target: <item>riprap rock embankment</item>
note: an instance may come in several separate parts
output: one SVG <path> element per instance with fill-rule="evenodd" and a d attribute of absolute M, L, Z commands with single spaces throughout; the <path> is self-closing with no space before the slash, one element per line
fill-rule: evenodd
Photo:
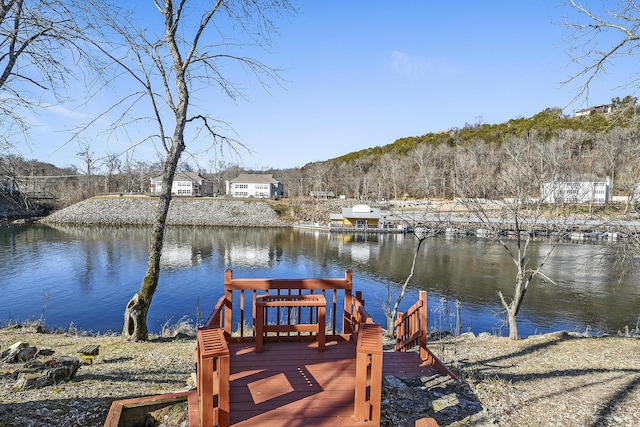
<path fill-rule="evenodd" d="M 168 225 L 195 226 L 271 227 L 286 227 L 292 225 L 279 219 L 278 215 L 267 202 L 254 200 L 249 201 L 208 198 L 176 198 L 172 199 L 167 220 Z M 41 223 L 52 224 L 96 225 L 103 226 L 134 225 L 149 225 L 153 223 L 158 201 L 156 198 L 146 197 L 113 196 L 111 197 L 95 197 L 78 203 L 56 212 L 42 219 Z"/>

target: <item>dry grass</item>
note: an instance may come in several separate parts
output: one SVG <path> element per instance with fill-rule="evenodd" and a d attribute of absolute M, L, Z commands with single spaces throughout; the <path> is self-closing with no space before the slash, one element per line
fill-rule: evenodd
<path fill-rule="evenodd" d="M 494 337 L 478 338 L 462 338 L 430 342 L 430 348 L 465 381 L 485 409 L 490 422 L 503 426 L 638 426 L 640 420 L 640 338 L 575 338 L 567 334 L 549 334 L 544 336 L 517 341 Z M 102 426 L 111 401 L 131 397 L 159 394 L 187 389 L 190 376 L 194 369 L 193 356 L 196 341 L 192 338 L 178 339 L 156 338 L 149 342 L 133 343 L 123 342 L 119 336 L 87 336 L 64 334 L 40 334 L 31 331 L 0 329 L 0 351 L 18 341 L 25 341 L 39 348 L 50 347 L 59 355 L 77 356 L 76 350 L 87 344 L 100 344 L 100 354 L 93 365 L 81 367 L 73 381 L 39 389 L 15 393 L 10 391 L 14 381 L 8 378 L 0 379 L 0 426 L 56 425 Z M 450 425 L 469 425 L 467 421 L 458 419 Z M 0 367 L 0 371 L 16 368 L 5 364 Z"/>
<path fill-rule="evenodd" d="M 640 424 L 640 339 L 626 338 L 577 338 L 565 333 L 557 333 L 516 341 L 496 337 L 459 339 L 432 343 L 429 347 L 462 377 L 472 388 L 490 416 L 504 426 L 636 426 Z"/>
<path fill-rule="evenodd" d="M 127 398 L 160 394 L 189 389 L 188 382 L 194 369 L 193 354 L 196 338 L 170 339 L 156 337 L 147 342 L 124 342 L 119 335 L 103 336 L 87 336 L 68 334 L 43 334 L 21 329 L 0 329 L 0 351 L 20 340 L 38 348 L 51 347 L 56 355 L 78 357 L 77 350 L 87 344 L 100 344 L 99 355 L 92 365 L 82 365 L 73 380 L 40 389 L 17 392 L 10 391 L 16 380 L 6 377 L 0 379 L 0 426 L 103 426 L 112 401 Z M 0 373 L 15 370 L 19 364 L 1 364 Z"/>

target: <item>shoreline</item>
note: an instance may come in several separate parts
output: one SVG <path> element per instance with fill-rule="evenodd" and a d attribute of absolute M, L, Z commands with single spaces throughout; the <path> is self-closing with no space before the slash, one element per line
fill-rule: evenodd
<path fill-rule="evenodd" d="M 244 199 L 216 197 L 174 197 L 171 202 L 166 225 L 174 226 L 281 227 L 341 232 L 342 229 L 330 226 L 330 214 L 339 212 L 342 207 L 351 207 L 359 202 L 352 200 L 311 200 L 283 199 L 276 201 L 268 199 Z M 144 195 L 108 195 L 89 198 L 43 217 L 18 219 L 9 222 L 18 224 L 23 223 L 38 222 L 47 225 L 112 226 L 131 225 L 147 226 L 154 224 L 157 198 Z M 379 206 L 386 215 L 405 217 L 408 223 L 416 222 L 437 223 L 447 227 L 447 234 L 478 234 L 485 226 L 483 222 L 474 217 L 456 201 L 433 201 L 426 205 L 403 205 L 399 203 L 397 209 Z M 588 239 L 592 234 L 614 240 L 624 236 L 626 230 L 640 229 L 640 221 L 637 217 L 622 215 L 606 219 L 583 215 L 567 224 L 567 235 L 576 234 L 572 240 Z M 438 216 L 425 216 L 432 209 L 434 214 L 448 214 L 443 224 Z M 356 228 L 343 230 L 347 232 L 358 232 L 362 230 Z M 541 223 L 541 236 L 546 236 Z M 380 232 L 377 228 L 366 232 Z M 384 232 L 399 232 L 394 230 Z"/>

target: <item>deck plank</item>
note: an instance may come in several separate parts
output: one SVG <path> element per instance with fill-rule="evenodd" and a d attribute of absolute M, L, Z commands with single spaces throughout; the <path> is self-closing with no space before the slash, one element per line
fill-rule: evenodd
<path fill-rule="evenodd" d="M 353 418 L 356 364 L 355 342 L 340 340 L 331 340 L 326 343 L 326 351 L 318 352 L 316 342 L 266 342 L 262 353 L 256 353 L 254 343 L 229 343 L 231 359 L 230 395 L 231 407 L 231 425 L 239 427 L 248 426 L 290 427 L 315 426 L 362 426 L 367 424 L 355 422 Z M 385 352 L 383 358 L 383 375 L 404 376 L 429 376 L 437 373 L 434 367 L 427 364 L 422 367 L 417 353 Z"/>
<path fill-rule="evenodd" d="M 358 425 L 353 422 L 353 398 L 355 382 L 355 345 L 350 342 L 329 341 L 324 352 L 318 352 L 316 342 L 266 342 L 262 353 L 256 353 L 253 344 L 231 344 L 231 422 L 233 426 L 278 425 L 294 426 L 299 425 Z"/>

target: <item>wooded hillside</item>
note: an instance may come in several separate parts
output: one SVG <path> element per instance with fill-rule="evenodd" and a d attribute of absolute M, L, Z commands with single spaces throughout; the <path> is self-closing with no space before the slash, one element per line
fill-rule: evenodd
<path fill-rule="evenodd" d="M 622 100 L 617 98 L 612 101 L 613 112 L 604 115 L 596 112 L 578 117 L 562 115 L 560 108 L 549 108 L 529 118 L 516 118 L 500 124 L 468 124 L 460 128 L 412 137 L 401 138 L 388 145 L 369 148 L 325 161 L 308 164 L 301 168 L 275 172 L 277 177 L 284 182 L 286 194 L 290 196 L 308 195 L 310 190 L 331 191 L 339 195 L 367 200 L 412 197 L 452 198 L 460 195 L 460 176 L 465 176 L 465 186 L 479 188 L 482 196 L 489 198 L 511 197 L 489 184 L 514 157 L 532 162 L 548 157 L 563 170 L 560 177 L 555 167 L 554 176 L 540 176 L 540 181 L 565 180 L 604 181 L 608 176 L 612 180 L 614 195 L 630 195 L 640 180 L 640 150 L 636 98 L 627 97 Z"/>

